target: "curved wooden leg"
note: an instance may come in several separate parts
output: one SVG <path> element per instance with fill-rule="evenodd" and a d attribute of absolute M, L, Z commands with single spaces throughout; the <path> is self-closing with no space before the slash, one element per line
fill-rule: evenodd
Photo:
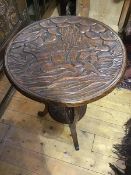
<path fill-rule="evenodd" d="M 68 121 L 71 133 L 71 134 L 73 141 L 75 149 L 76 150 L 78 151 L 79 149 L 79 145 L 78 141 L 76 128 L 76 124 L 79 119 L 79 115 L 78 115 L 76 110 L 74 109 L 76 108 L 70 108 L 68 112 L 69 112 L 67 115 L 67 121 Z M 73 123 L 71 121 L 70 123 L 70 118 L 74 118 Z"/>
<path fill-rule="evenodd" d="M 87 105 L 84 105 L 76 107 L 64 107 L 60 106 L 57 104 L 50 103 L 49 105 L 48 103 L 48 111 L 52 118 L 57 121 L 61 123 L 68 124 L 69 124 L 70 129 L 72 138 L 73 140 L 74 145 L 76 150 L 79 150 L 78 137 L 77 139 L 76 125 L 77 121 L 79 121 L 84 115 L 86 111 Z"/>
<path fill-rule="evenodd" d="M 48 105 L 45 105 L 45 107 L 43 111 L 39 111 L 38 114 L 39 117 L 44 117 L 48 112 Z"/>
<path fill-rule="evenodd" d="M 76 127 L 76 122 L 72 123 L 74 124 L 69 124 L 70 129 L 73 141 L 75 149 L 78 151 L 79 149 L 79 145 L 77 136 Z"/>

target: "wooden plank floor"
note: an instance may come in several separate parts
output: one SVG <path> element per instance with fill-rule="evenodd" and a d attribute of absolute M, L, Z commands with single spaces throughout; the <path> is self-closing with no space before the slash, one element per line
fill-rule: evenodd
<path fill-rule="evenodd" d="M 124 135 L 124 125 L 131 116 L 131 92 L 123 89 L 115 89 L 113 92 L 100 100 L 89 104 L 87 110 L 86 114 L 82 120 L 77 125 L 78 136 L 80 145 L 80 151 L 75 151 L 73 145 L 68 126 L 58 123 L 50 118 L 48 113 L 44 118 L 40 118 L 37 116 L 37 112 L 44 109 L 44 105 L 29 99 L 16 91 L 11 101 L 0 122 L 0 175 L 49 175 L 97 175 L 102 174 L 106 175 L 110 174 L 114 174 L 109 166 L 109 163 L 120 164 L 124 169 L 124 162 L 118 159 L 117 155 L 113 153 L 113 145 L 121 142 L 121 139 Z M 0 95 L 3 92 L 7 79 L 4 77 L 0 83 Z"/>

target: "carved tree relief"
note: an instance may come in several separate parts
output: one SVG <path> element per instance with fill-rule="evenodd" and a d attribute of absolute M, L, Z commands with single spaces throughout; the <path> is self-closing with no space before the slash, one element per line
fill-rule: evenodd
<path fill-rule="evenodd" d="M 11 43 L 6 54 L 6 66 L 8 74 L 17 87 L 30 94 L 34 94 L 34 97 L 48 100 L 71 103 L 78 102 L 87 101 L 99 96 L 107 91 L 115 84 L 116 84 L 121 77 L 125 66 L 125 51 L 122 43 L 118 36 L 112 30 L 102 23 L 92 19 L 77 17 L 60 17 L 39 21 L 34 23 L 24 29 L 19 33 L 17 35 Z"/>

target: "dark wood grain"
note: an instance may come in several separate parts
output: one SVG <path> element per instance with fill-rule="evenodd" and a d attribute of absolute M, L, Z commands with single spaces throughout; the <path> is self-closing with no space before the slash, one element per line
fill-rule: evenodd
<path fill-rule="evenodd" d="M 82 105 L 80 104 L 88 103 L 101 97 L 109 92 L 120 80 L 124 72 L 126 64 L 126 55 L 124 47 L 121 40 L 115 32 L 107 26 L 102 23 L 92 19 L 79 17 L 57 17 L 36 22 L 25 28 L 15 36 L 9 45 L 5 57 L 5 68 L 7 76 L 17 89 L 25 95 L 40 102 L 57 102 L 57 103 L 72 107 Z"/>
<path fill-rule="evenodd" d="M 76 107 L 63 107 L 58 104 L 50 103 L 48 106 L 48 111 L 50 115 L 54 120 L 59 122 L 61 123 L 68 124 L 72 124 L 74 121 L 74 117 L 77 112 L 77 121 L 79 121 L 84 115 L 86 111 L 87 107 L 87 105 L 84 105 Z M 73 115 L 72 113 L 73 110 Z"/>

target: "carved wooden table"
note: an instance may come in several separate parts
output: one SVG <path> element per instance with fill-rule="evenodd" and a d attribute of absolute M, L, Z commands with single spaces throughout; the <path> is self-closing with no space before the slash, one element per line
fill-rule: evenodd
<path fill-rule="evenodd" d="M 75 148 L 77 151 L 79 148 L 76 130 L 76 122 L 82 118 L 86 110 L 86 104 L 98 99 L 110 92 L 120 80 L 124 72 L 126 64 L 126 54 L 122 42 L 115 32 L 110 28 L 102 23 L 92 19 L 77 17 L 58 17 L 39 21 L 28 26 L 18 33 L 9 44 L 5 57 L 5 68 L 7 76 L 16 88 L 19 91 L 26 96 L 37 101 L 44 103 L 48 109 L 49 114 L 56 120 L 59 122 L 69 124 Z"/>

